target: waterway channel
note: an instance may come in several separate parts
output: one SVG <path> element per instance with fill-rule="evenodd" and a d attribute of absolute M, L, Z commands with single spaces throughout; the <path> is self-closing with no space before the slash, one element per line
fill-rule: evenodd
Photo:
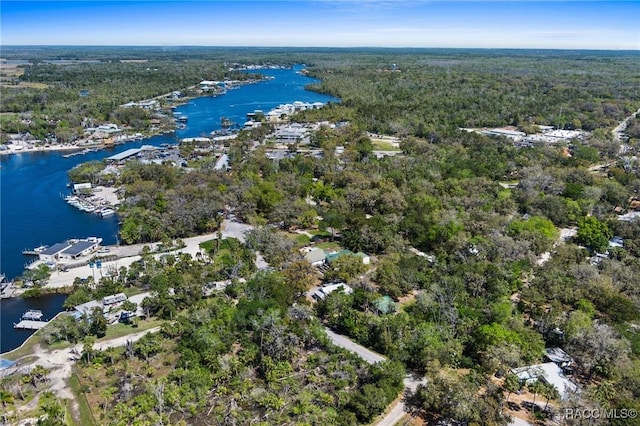
<path fill-rule="evenodd" d="M 260 73 L 275 78 L 235 88 L 222 96 L 197 98 L 175 109 L 189 118 L 185 128 L 172 134 L 162 135 L 86 154 L 64 158 L 64 152 L 28 152 L 0 157 L 0 270 L 9 280 L 19 276 L 31 258 L 22 255 L 22 249 L 52 244 L 71 238 L 94 236 L 103 238 L 103 244 L 117 244 L 118 220 L 115 216 L 103 219 L 96 215 L 82 212 L 67 204 L 62 197 L 69 192 L 66 172 L 78 164 L 93 160 L 100 160 L 125 150 L 147 144 L 156 146 L 178 143 L 181 138 L 205 136 L 221 127 L 221 118 L 225 117 L 237 123 L 243 124 L 247 113 L 259 109 L 266 112 L 279 105 L 296 101 L 325 103 L 338 100 L 329 96 L 305 90 L 305 86 L 315 81 L 298 73 L 300 66 L 292 69 L 276 69 L 260 70 Z M 0 300 L 0 354 L 20 345 L 32 333 L 13 330 L 13 323 L 18 321 L 22 312 L 15 311 L 30 308 L 42 309 L 49 318 L 59 311 L 64 300 L 62 296 L 47 296 L 31 303 L 28 299 L 18 302 L 11 300 Z"/>

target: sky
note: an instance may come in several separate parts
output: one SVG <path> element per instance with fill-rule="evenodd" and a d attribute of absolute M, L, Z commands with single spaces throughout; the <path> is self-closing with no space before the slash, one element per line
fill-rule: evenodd
<path fill-rule="evenodd" d="M 640 0 L 622 1 L 493 1 L 471 0 L 464 1 L 376 0 L 205 1 L 130 1 L 126 0 L 96 1 L 0 1 L 0 45 L 99 45 L 172 46 L 279 46 L 306 47 L 504 48 L 640 50 Z"/>

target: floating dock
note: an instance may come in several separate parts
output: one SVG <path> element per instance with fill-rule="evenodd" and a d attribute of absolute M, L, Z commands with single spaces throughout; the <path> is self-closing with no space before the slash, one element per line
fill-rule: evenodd
<path fill-rule="evenodd" d="M 49 323 L 45 321 L 21 320 L 23 321 L 17 322 L 19 323 L 14 323 L 14 329 L 15 329 L 38 330 L 44 327 Z"/>

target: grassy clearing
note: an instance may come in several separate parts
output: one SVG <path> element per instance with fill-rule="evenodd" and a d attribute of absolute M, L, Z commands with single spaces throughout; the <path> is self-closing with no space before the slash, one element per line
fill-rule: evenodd
<path fill-rule="evenodd" d="M 81 386 L 76 372 L 74 367 L 74 371 L 69 381 L 69 385 L 75 397 L 75 400 L 79 406 L 75 416 L 73 416 L 74 423 L 78 425 L 95 425 L 95 422 L 85 394 L 81 390 Z M 70 407 L 69 412 L 74 413 Z"/>
<path fill-rule="evenodd" d="M 400 151 L 400 149 L 396 146 L 389 142 L 376 140 L 372 140 L 372 145 L 374 146 L 374 150 L 381 151 Z"/>
<path fill-rule="evenodd" d="M 205 251 L 210 252 L 214 247 L 216 243 L 217 239 L 211 239 L 213 240 L 208 240 L 203 242 L 199 244 L 199 247 L 205 250 Z"/>
<path fill-rule="evenodd" d="M 164 320 L 154 319 L 148 320 L 139 320 L 137 327 L 132 326 L 134 325 L 120 323 L 108 326 L 107 331 L 105 336 L 97 340 L 96 342 L 103 342 L 112 339 L 125 336 L 143 331 L 162 325 L 164 322 Z"/>
<path fill-rule="evenodd" d="M 324 243 L 319 243 L 315 246 L 322 249 L 326 252 L 338 251 L 342 250 L 342 248 L 338 243 L 334 242 L 322 242 Z"/>
<path fill-rule="evenodd" d="M 294 233 L 288 233 L 287 236 L 293 240 L 299 248 L 300 247 L 306 246 L 311 243 L 311 239 L 307 235 Z"/>

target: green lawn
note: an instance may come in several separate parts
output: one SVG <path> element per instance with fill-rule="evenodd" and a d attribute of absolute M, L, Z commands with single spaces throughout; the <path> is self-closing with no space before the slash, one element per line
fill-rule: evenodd
<path fill-rule="evenodd" d="M 166 321 L 163 320 L 155 319 L 150 319 L 146 320 L 140 320 L 137 327 L 132 326 L 134 325 L 118 323 L 107 327 L 107 332 L 105 336 L 97 340 L 96 342 L 101 342 L 115 338 L 122 337 L 131 334 L 136 333 L 150 329 L 159 326 Z"/>
<path fill-rule="evenodd" d="M 379 151 L 402 151 L 397 147 L 393 146 L 392 144 L 388 142 L 382 141 L 373 140 L 372 143 L 374 150 Z"/>
<path fill-rule="evenodd" d="M 69 384 L 73 393 L 78 404 L 78 410 L 77 412 L 78 418 L 74 416 L 74 424 L 83 425 L 94 425 L 96 424 L 92 415 L 91 409 L 85 396 L 81 391 L 81 386 L 78 379 L 77 375 L 74 370 L 74 372 L 69 380 Z"/>
<path fill-rule="evenodd" d="M 322 242 L 324 243 L 319 243 L 315 245 L 317 247 L 322 249 L 326 252 L 338 251 L 342 250 L 342 248 L 338 243 L 334 242 Z"/>

